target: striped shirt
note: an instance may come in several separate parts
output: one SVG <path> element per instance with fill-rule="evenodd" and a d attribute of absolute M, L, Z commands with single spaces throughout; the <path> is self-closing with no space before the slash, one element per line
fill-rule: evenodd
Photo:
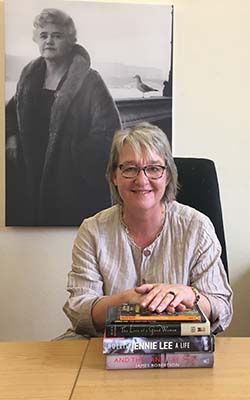
<path fill-rule="evenodd" d="M 121 220 L 121 210 L 119 204 L 104 210 L 94 216 L 84 220 L 80 227 L 74 243 L 72 269 L 69 273 L 67 289 L 71 295 L 64 306 L 64 311 L 72 323 L 74 331 L 83 335 L 98 336 L 92 321 L 91 312 L 93 305 L 103 297 L 127 290 L 144 283 L 182 284 L 195 287 L 209 300 L 211 307 L 211 327 L 213 332 L 223 331 L 229 324 L 232 318 L 232 291 L 229 285 L 226 273 L 220 257 L 221 253 L 221 247 L 212 224 L 208 217 L 192 208 L 174 201 L 166 204 L 166 218 L 161 232 L 154 242 L 144 249 L 139 248 L 130 238 L 126 229 Z"/>

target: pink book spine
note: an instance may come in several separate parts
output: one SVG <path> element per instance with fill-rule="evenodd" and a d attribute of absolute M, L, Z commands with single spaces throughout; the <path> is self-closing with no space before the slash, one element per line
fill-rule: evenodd
<path fill-rule="evenodd" d="M 172 353 L 150 354 L 110 354 L 106 355 L 106 369 L 138 369 L 161 368 L 209 368 L 213 367 L 214 361 L 214 352 L 209 353 L 205 352 L 201 352 L 197 353 Z"/>

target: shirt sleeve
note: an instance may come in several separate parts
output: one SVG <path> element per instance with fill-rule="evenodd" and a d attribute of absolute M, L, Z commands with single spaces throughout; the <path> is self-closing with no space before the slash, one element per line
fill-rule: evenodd
<path fill-rule="evenodd" d="M 102 298 L 104 294 L 103 287 L 103 280 L 98 267 L 98 263 L 96 258 L 95 245 L 96 241 L 94 238 L 92 233 L 88 230 L 87 223 L 83 222 L 79 230 L 73 246 L 72 257 L 72 268 L 68 275 L 67 289 L 70 294 L 68 301 L 64 305 L 63 310 L 71 322 L 74 330 L 78 333 L 91 336 L 98 336 L 98 333 L 95 328 L 93 322 L 91 312 L 93 305 Z"/>
<path fill-rule="evenodd" d="M 225 330 L 231 322 L 233 312 L 232 305 L 232 290 L 229 284 L 226 272 L 223 264 L 221 260 L 221 247 L 213 226 L 209 219 L 206 218 L 203 224 L 201 224 L 200 228 L 197 232 L 197 237 L 193 239 L 197 241 L 197 251 L 194 252 L 193 263 L 190 276 L 190 285 L 196 287 L 209 300 L 211 307 L 211 328 L 212 332 L 217 333 Z"/>

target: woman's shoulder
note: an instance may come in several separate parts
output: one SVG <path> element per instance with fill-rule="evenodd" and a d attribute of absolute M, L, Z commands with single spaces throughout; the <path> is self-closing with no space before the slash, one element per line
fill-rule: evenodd
<path fill-rule="evenodd" d="M 88 83 L 92 85 L 93 89 L 102 93 L 105 89 L 105 94 L 107 90 L 108 94 L 109 93 L 107 87 L 107 86 L 102 77 L 100 73 L 96 70 L 92 68 L 89 68 L 88 75 Z"/>
<path fill-rule="evenodd" d="M 35 58 L 37 59 L 32 60 L 25 65 L 22 70 L 22 74 L 27 74 L 32 72 L 37 69 L 44 68 L 45 68 L 45 63 L 43 58 L 41 57 Z"/>
<path fill-rule="evenodd" d="M 113 206 L 106 209 L 102 210 L 94 215 L 83 220 L 82 225 L 81 223 L 80 229 L 100 229 L 104 227 L 107 229 L 110 225 L 117 224 L 119 219 L 120 212 L 120 208 L 117 204 Z"/>
<path fill-rule="evenodd" d="M 219 246 L 219 242 L 216 234 L 215 229 L 209 217 L 197 210 L 189 206 L 174 201 L 168 204 L 168 219 L 170 228 L 176 237 L 180 238 L 184 237 L 188 240 L 194 240 L 201 245 L 201 246 L 212 242 Z"/>
<path fill-rule="evenodd" d="M 43 58 L 41 57 L 38 58 L 33 60 L 24 66 L 21 72 L 19 80 L 19 85 L 26 84 L 30 77 L 34 76 L 36 77 L 37 75 L 37 79 L 44 74 L 45 70 L 45 63 Z"/>
<path fill-rule="evenodd" d="M 176 201 L 172 201 L 167 205 L 168 209 L 169 218 L 170 218 L 177 221 L 182 224 L 190 226 L 190 225 L 203 226 L 213 228 L 212 222 L 210 220 L 206 215 L 199 211 L 187 205 L 182 204 Z"/>

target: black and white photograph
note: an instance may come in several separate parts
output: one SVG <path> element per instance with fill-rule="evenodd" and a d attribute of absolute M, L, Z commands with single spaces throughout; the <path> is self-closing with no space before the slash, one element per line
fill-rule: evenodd
<path fill-rule="evenodd" d="M 158 125 L 172 142 L 173 33 L 174 11 L 172 5 L 150 4 L 105 3 L 78 1 L 31 1 L 5 0 L 5 83 L 6 169 L 5 226 L 79 226 L 84 219 L 111 205 L 110 189 L 105 176 L 108 156 L 114 132 L 119 129 L 129 127 L 139 122 L 146 121 Z"/>

